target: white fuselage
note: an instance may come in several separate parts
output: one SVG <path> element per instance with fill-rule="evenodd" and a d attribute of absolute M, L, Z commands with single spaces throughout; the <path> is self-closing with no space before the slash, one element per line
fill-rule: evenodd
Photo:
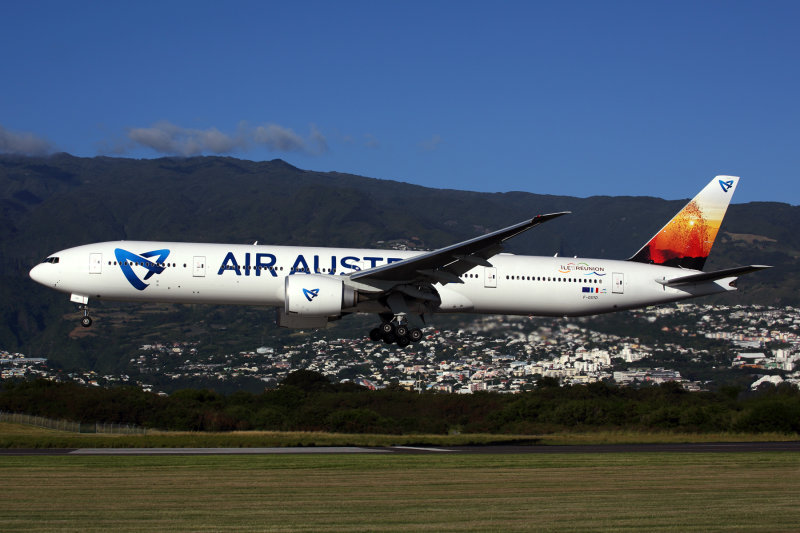
<path fill-rule="evenodd" d="M 92 299 L 186 303 L 239 304 L 281 307 L 285 306 L 285 276 L 305 276 L 311 274 L 338 276 L 403 260 L 423 252 L 366 249 L 132 241 L 116 241 L 81 246 L 60 251 L 32 269 L 31 277 L 40 283 L 73 295 L 73 301 Z M 459 312 L 555 316 L 573 316 L 598 314 L 733 290 L 730 278 L 682 286 L 678 288 L 664 286 L 656 281 L 696 272 L 669 267 L 626 261 L 499 254 L 490 259 L 491 266 L 476 266 L 460 278 L 464 282 L 433 285 L 441 299 L 434 312 Z M 381 312 L 381 303 L 364 299 L 343 312 Z M 151 258 L 153 263 L 145 264 L 142 256 Z"/>

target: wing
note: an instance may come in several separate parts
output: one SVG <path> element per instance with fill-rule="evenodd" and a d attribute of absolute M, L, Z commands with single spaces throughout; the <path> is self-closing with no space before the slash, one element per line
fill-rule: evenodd
<path fill-rule="evenodd" d="M 497 231 L 440 249 L 424 253 L 402 261 L 350 274 L 350 280 L 367 283 L 374 282 L 390 282 L 394 284 L 419 282 L 436 283 L 464 283 L 459 276 L 476 266 L 492 266 L 489 259 L 503 250 L 503 242 L 547 221 L 569 213 L 569 211 L 549 214 L 541 215 Z"/>
<path fill-rule="evenodd" d="M 666 286 L 673 287 L 690 284 L 712 281 L 725 278 L 734 277 L 772 267 L 764 265 L 750 265 L 709 272 L 703 272 L 681 277 L 674 278 L 667 280 L 662 280 L 656 279 L 657 282 Z"/>

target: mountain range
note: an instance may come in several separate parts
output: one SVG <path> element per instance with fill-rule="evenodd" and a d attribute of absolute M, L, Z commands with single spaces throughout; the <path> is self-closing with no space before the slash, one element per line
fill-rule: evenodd
<path fill-rule="evenodd" d="M 75 311 L 67 296 L 42 288 L 28 279 L 27 271 L 51 252 L 80 244 L 119 239 L 372 247 L 385 247 L 394 240 L 423 249 L 437 248 L 516 223 L 537 214 L 568 210 L 573 213 L 522 235 L 508 242 L 512 253 L 607 258 L 629 258 L 683 206 L 687 200 L 668 201 L 654 197 L 568 197 L 521 192 L 485 193 L 438 189 L 335 172 L 318 172 L 299 169 L 282 160 L 256 162 L 226 157 L 161 158 L 141 160 L 103 157 L 83 158 L 58 154 L 46 157 L 0 156 L 0 348 L 50 354 L 61 349 L 59 339 L 64 331 L 62 315 Z M 800 297 L 797 261 L 800 256 L 800 207 L 778 202 L 731 204 L 705 269 L 764 263 L 776 268 L 741 278 L 740 293 L 714 297 L 727 304 L 799 305 Z M 691 197 L 706 184 L 698 182 L 696 190 L 685 192 Z M 575 192 L 565 183 L 565 193 Z M 528 183 L 535 190 L 535 178 Z"/>

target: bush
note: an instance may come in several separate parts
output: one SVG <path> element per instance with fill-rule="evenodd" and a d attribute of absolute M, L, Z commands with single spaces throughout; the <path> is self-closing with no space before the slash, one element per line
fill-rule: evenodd
<path fill-rule="evenodd" d="M 744 412 L 735 425 L 736 430 L 746 432 L 752 432 L 756 433 L 765 432 L 800 433 L 800 403 L 789 398 L 770 398 L 758 402 Z"/>
<path fill-rule="evenodd" d="M 350 433 L 397 433 L 397 424 L 386 418 L 382 417 L 370 409 L 358 408 L 333 412 L 326 418 L 326 425 L 329 430 L 333 432 Z"/>

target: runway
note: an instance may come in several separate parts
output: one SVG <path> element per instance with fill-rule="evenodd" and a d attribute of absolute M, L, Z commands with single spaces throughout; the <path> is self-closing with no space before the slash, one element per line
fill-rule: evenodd
<path fill-rule="evenodd" d="M 692 443 L 662 444 L 565 445 L 561 446 L 529 445 L 463 446 L 438 447 L 426 446 L 357 447 L 353 446 L 308 447 L 210 448 L 89 448 L 27 449 L 0 449 L 0 456 L 43 455 L 88 456 L 173 455 L 262 455 L 285 454 L 551 454 L 576 453 L 597 454 L 620 453 L 741 453 L 764 452 L 800 452 L 800 441 L 781 442 Z"/>

